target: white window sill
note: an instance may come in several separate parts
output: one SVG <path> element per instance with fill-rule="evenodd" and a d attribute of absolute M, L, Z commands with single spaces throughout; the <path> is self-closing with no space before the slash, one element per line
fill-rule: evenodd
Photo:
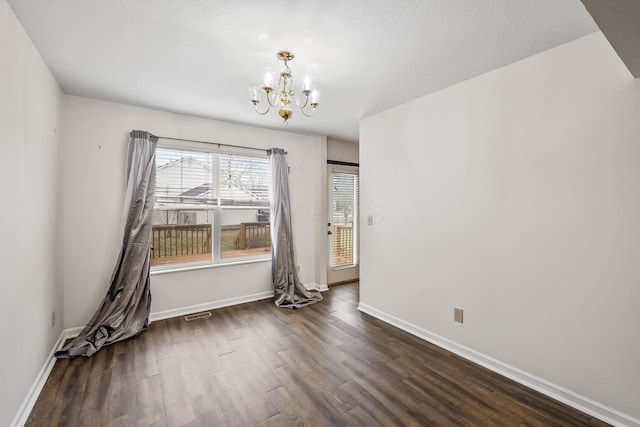
<path fill-rule="evenodd" d="M 353 264 L 349 265 L 336 267 L 332 267 L 331 270 L 334 271 L 349 269 L 352 269 L 358 267 L 358 264 Z"/>
<path fill-rule="evenodd" d="M 271 257 L 266 258 L 256 258 L 243 260 L 239 260 L 221 263 L 193 263 L 178 265 L 177 264 L 159 267 L 151 267 L 150 276 L 173 273 L 185 271 L 189 271 L 214 268 L 233 266 L 266 262 L 271 262 Z"/>

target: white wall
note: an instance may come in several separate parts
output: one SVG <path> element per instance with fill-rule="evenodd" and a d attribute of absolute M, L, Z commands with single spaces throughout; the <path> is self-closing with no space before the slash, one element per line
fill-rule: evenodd
<path fill-rule="evenodd" d="M 359 161 L 359 144 L 330 138 L 327 138 L 327 156 L 328 160 L 343 161 L 343 162 L 358 163 Z"/>
<path fill-rule="evenodd" d="M 0 192 L 2 199 L 0 214 L 0 269 L 2 276 L 0 283 L 0 338 L 3 348 L 0 354 L 0 425 L 10 425 L 62 330 L 62 297 L 56 259 L 58 188 L 58 134 L 62 92 L 5 0 L 0 1 Z M 54 310 L 57 315 L 57 325 L 51 328 L 51 314 Z"/>
<path fill-rule="evenodd" d="M 362 303 L 640 419 L 640 143 L 640 80 L 634 80 L 601 33 L 596 33 L 363 120 L 360 127 L 361 218 L 374 214 L 374 226 L 361 225 L 361 299 Z M 453 306 L 464 308 L 465 324 L 453 323 Z"/>
<path fill-rule="evenodd" d="M 275 131 L 71 96 L 64 96 L 65 117 L 64 166 L 62 182 L 65 209 L 63 219 L 64 243 L 65 328 L 81 326 L 86 323 L 107 291 L 111 272 L 119 250 L 121 238 L 121 214 L 125 185 L 126 151 L 129 130 L 136 128 L 159 135 L 262 148 L 282 147 L 288 152 L 294 231 L 303 283 L 326 283 L 325 272 L 318 267 L 317 258 L 322 255 L 318 240 L 323 230 L 320 219 L 324 213 L 318 194 L 324 184 L 326 157 L 326 138 Z M 270 261 L 259 263 L 156 275 L 152 275 L 152 313 L 245 296 L 272 290 Z"/>

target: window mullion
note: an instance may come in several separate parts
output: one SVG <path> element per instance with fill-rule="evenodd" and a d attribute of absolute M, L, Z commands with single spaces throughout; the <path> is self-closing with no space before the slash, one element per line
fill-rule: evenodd
<path fill-rule="evenodd" d="M 222 231 L 221 224 L 220 206 L 221 200 L 220 184 L 221 180 L 220 175 L 220 153 L 218 149 L 217 151 L 211 153 L 212 157 L 212 180 L 215 193 L 216 206 L 214 209 L 214 233 L 215 237 L 213 242 L 214 246 L 213 251 L 215 264 L 221 262 L 221 235 Z"/>

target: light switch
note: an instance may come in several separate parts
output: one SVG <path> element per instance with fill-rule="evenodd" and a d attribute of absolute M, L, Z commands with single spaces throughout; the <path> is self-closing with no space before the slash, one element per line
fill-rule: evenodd
<path fill-rule="evenodd" d="M 373 216 L 371 215 L 370 214 L 367 218 L 367 225 L 373 225 Z"/>

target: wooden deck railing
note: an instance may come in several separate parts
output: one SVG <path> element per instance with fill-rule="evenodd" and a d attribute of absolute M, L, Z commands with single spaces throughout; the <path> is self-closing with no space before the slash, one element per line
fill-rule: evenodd
<path fill-rule="evenodd" d="M 351 225 L 338 225 L 334 224 L 333 231 L 333 261 L 332 265 L 335 267 L 349 265 L 353 264 L 353 229 Z"/>
<path fill-rule="evenodd" d="M 182 262 L 190 260 L 207 259 L 211 252 L 212 226 L 208 224 L 178 225 L 152 225 L 152 264 L 161 264 L 169 262 Z M 235 239 L 236 250 L 249 250 L 259 248 L 270 248 L 271 244 L 270 227 L 270 221 L 252 222 L 241 223 Z M 354 263 L 353 254 L 353 229 L 351 225 L 333 225 L 333 266 L 339 266 L 350 265 Z"/>
<path fill-rule="evenodd" d="M 210 224 L 198 224 L 174 225 L 152 225 L 152 261 L 167 258 L 184 257 L 211 253 L 211 248 L 212 228 Z"/>
<path fill-rule="evenodd" d="M 270 222 L 266 221 L 262 221 L 260 222 L 246 222 L 240 224 L 240 230 L 236 242 L 236 249 L 243 250 L 256 248 L 271 247 Z"/>
<path fill-rule="evenodd" d="M 210 260 L 212 255 L 212 226 L 208 224 L 166 225 L 152 225 L 152 247 L 151 264 L 153 265 L 183 262 Z M 263 249 L 269 252 L 271 247 L 270 224 L 267 220 L 259 222 L 248 222 L 233 226 L 223 226 L 223 243 L 221 257 L 225 258 L 253 254 L 256 250 Z M 234 246 L 225 250 L 224 241 L 224 233 L 235 233 L 230 243 Z"/>

